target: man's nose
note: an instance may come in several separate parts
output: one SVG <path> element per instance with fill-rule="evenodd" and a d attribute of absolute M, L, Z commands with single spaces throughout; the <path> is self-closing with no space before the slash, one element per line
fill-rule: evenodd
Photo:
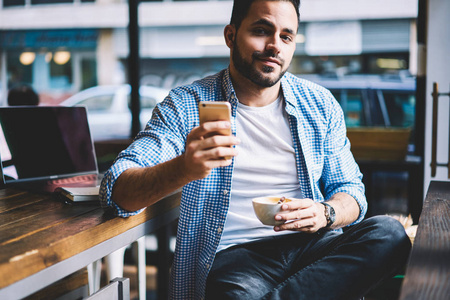
<path fill-rule="evenodd" d="M 266 46 L 266 51 L 270 51 L 271 54 L 272 52 L 275 57 L 280 51 L 280 46 L 281 40 L 279 37 L 273 36 L 269 38 L 269 39 Z"/>

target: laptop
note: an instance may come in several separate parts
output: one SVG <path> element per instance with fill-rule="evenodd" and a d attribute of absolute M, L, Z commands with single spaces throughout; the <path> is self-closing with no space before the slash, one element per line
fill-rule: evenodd
<path fill-rule="evenodd" d="M 91 136 L 85 107 L 41 106 L 18 106 L 16 107 L 0 107 L 0 138 L 1 176 L 0 188 L 11 187 L 17 187 L 35 191 L 53 192 L 60 187 L 98 187 L 101 180 L 98 170 L 94 146 Z"/>

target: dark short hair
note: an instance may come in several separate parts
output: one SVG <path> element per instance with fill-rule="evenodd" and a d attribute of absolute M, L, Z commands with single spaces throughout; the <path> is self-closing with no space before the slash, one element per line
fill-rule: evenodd
<path fill-rule="evenodd" d="M 38 105 L 39 103 L 39 97 L 38 95 L 31 86 L 25 85 L 17 85 L 9 90 L 7 100 L 9 106 L 32 105 L 30 106 Z"/>
<path fill-rule="evenodd" d="M 247 15 L 251 5 L 255 0 L 234 0 L 231 19 L 230 24 L 235 26 L 236 30 L 237 29 L 241 26 L 242 21 Z M 299 23 L 300 21 L 300 14 L 299 10 L 300 4 L 300 0 L 267 0 L 270 1 L 283 1 L 292 3 L 295 9 L 297 15 L 298 21 Z"/>

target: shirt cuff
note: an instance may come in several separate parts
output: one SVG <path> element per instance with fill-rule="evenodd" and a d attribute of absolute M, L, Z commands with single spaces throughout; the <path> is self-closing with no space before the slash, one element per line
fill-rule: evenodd
<path fill-rule="evenodd" d="M 103 179 L 101 183 L 99 194 L 100 201 L 103 207 L 112 207 L 114 210 L 116 215 L 122 217 L 127 217 L 131 216 L 136 215 L 143 211 L 145 208 L 135 211 L 128 211 L 122 208 L 118 205 L 112 200 L 112 193 L 113 187 L 118 177 L 126 170 L 130 168 L 137 167 L 143 167 L 133 162 L 128 161 L 119 163 L 117 161 L 105 174 Z"/>

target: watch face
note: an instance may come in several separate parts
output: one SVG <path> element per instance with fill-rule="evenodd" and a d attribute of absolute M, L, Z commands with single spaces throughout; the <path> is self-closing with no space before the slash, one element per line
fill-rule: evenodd
<path fill-rule="evenodd" d="M 335 211 L 333 207 L 329 205 L 327 205 L 328 213 L 329 211 L 330 221 L 330 225 L 334 223 L 336 218 L 336 216 Z"/>
<path fill-rule="evenodd" d="M 335 222 L 336 216 L 334 208 L 330 205 L 328 203 L 322 202 L 325 208 L 325 215 L 327 223 L 327 227 L 329 227 Z"/>

